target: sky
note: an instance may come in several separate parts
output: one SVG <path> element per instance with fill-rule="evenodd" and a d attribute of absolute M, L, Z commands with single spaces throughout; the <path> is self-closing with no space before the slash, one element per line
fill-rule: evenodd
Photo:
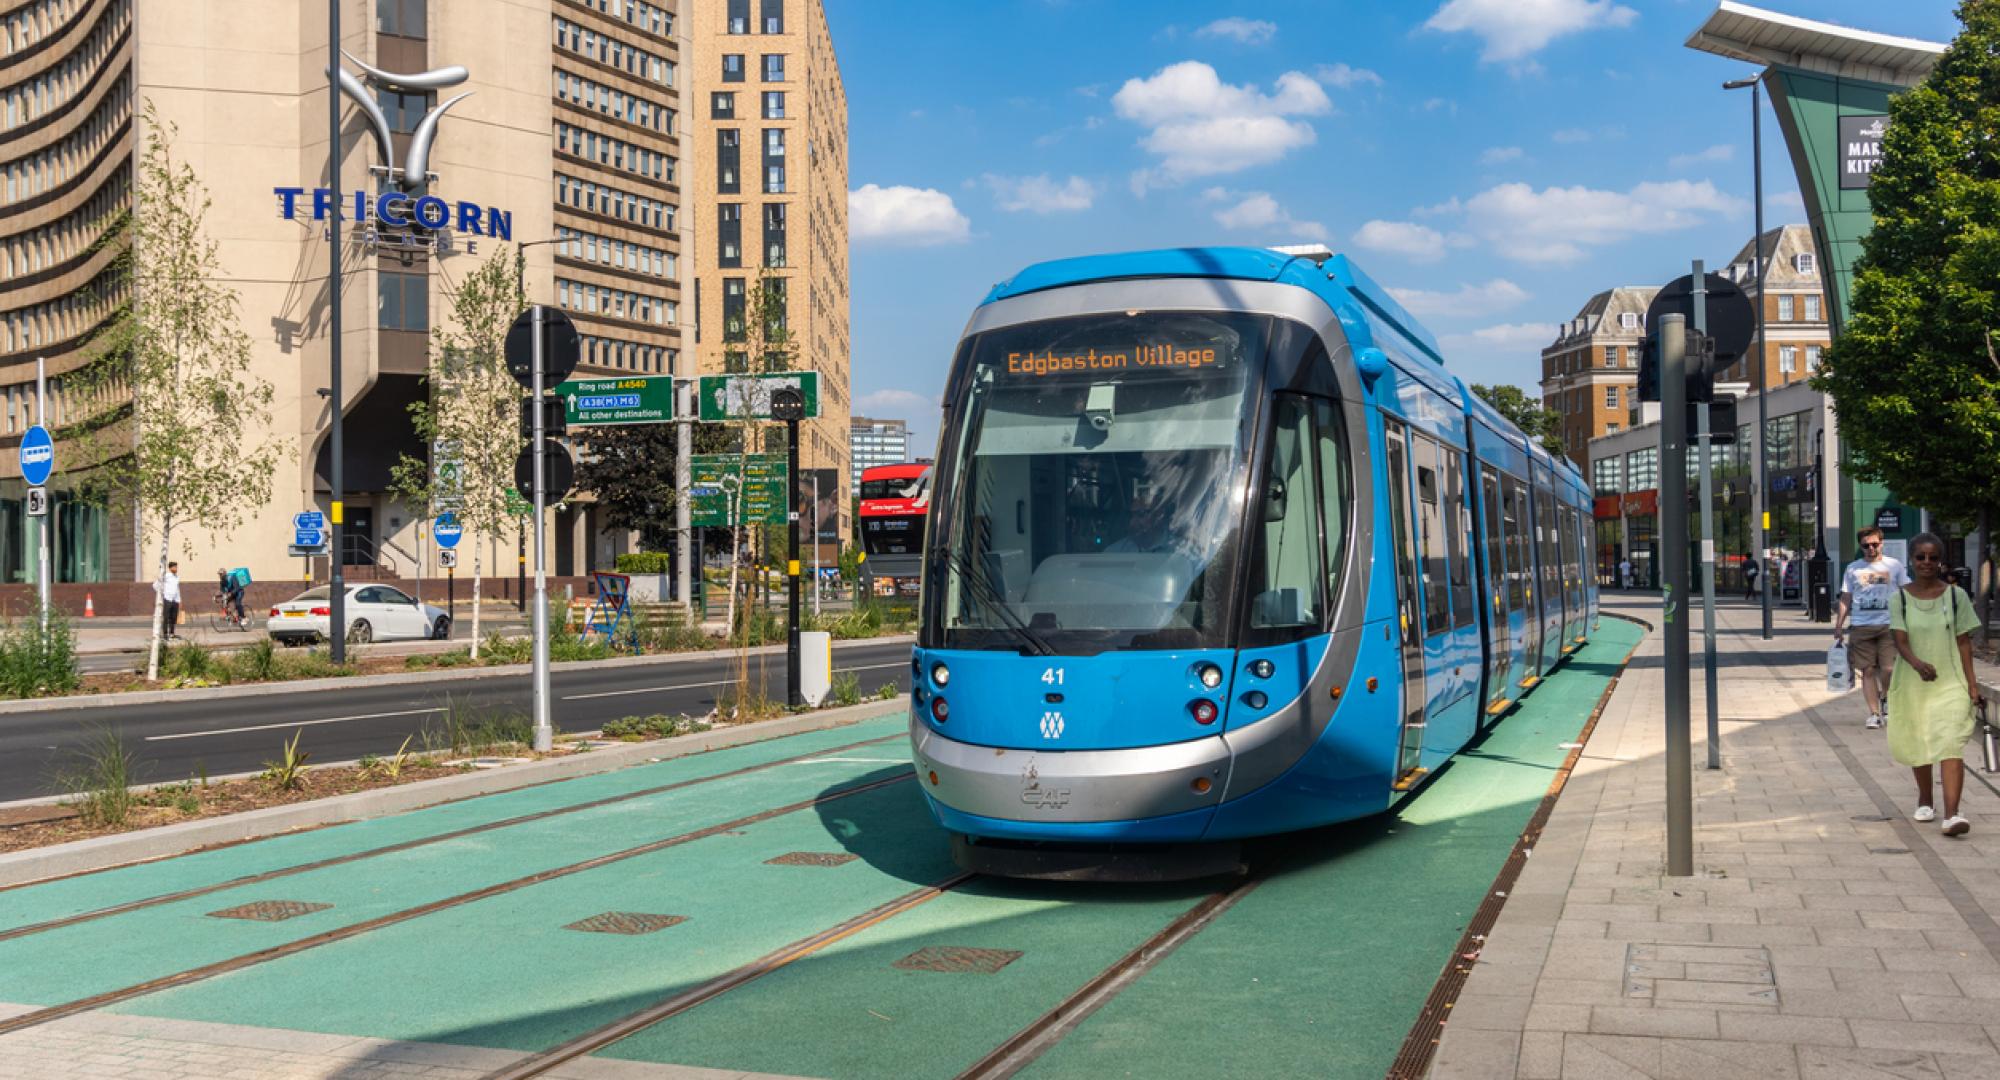
<path fill-rule="evenodd" d="M 1716 7 L 1714 0 L 1278 0 L 1249 4 L 1075 0 L 825 0 L 848 102 L 854 411 L 910 422 L 913 456 L 932 456 L 947 365 L 966 320 L 991 286 L 1035 262 L 1087 254 L 1195 245 L 1325 242 L 1392 290 L 1439 337 L 1449 365 L 1469 382 L 1518 384 L 1538 399 L 1539 351 L 1592 294 L 1612 286 L 1660 284 L 1686 273 L 1693 258 L 1719 266 L 1748 242 L 1754 227 L 1749 93 L 1720 87 L 1756 69 L 1682 44 Z M 1883 33 L 1947 42 L 1959 25 L 1946 0 L 1761 0 L 1766 9 Z M 1797 183 L 1766 100 L 1763 148 L 1766 228 L 1805 220 Z"/>

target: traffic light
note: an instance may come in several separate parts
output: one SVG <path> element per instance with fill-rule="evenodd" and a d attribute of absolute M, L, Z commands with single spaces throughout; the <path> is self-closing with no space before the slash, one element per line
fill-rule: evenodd
<path fill-rule="evenodd" d="M 540 403 L 543 409 L 544 436 L 550 438 L 566 436 L 566 413 L 563 399 L 553 396 L 545 396 Z M 523 397 L 520 401 L 520 429 L 523 439 L 533 440 L 534 431 L 535 401 L 530 397 Z"/>
<path fill-rule="evenodd" d="M 1718 367 L 1714 339 L 1688 331 L 1686 340 L 1684 380 L 1685 400 L 1689 403 L 1712 401 L 1714 394 L 1714 378 Z M 1656 335 L 1647 340 L 1642 347 L 1637 389 L 1640 402 L 1661 402 L 1661 366 L 1658 340 Z"/>
<path fill-rule="evenodd" d="M 1642 344 L 1637 386 L 1638 399 L 1643 402 L 1658 402 L 1662 401 L 1660 379 L 1660 359 L 1656 336 L 1648 336 Z"/>

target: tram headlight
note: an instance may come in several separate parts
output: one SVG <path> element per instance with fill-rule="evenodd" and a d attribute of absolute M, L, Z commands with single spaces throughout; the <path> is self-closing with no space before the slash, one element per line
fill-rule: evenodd
<path fill-rule="evenodd" d="M 1219 688 L 1223 680 L 1223 670 L 1214 664 L 1204 663 L 1197 668 L 1197 676 L 1202 685 L 1209 689 Z"/>
<path fill-rule="evenodd" d="M 1198 699 L 1189 705 L 1191 712 L 1197 723 L 1204 725 L 1212 724 L 1218 717 L 1218 709 L 1214 702 L 1206 699 Z"/>
<path fill-rule="evenodd" d="M 936 722 L 943 723 L 948 720 L 949 708 L 945 699 L 941 695 L 932 699 L 930 707 L 931 715 Z"/>
<path fill-rule="evenodd" d="M 949 683 L 949 671 L 945 664 L 939 663 L 933 666 L 931 670 L 931 678 L 935 685 L 942 689 Z"/>
<path fill-rule="evenodd" d="M 1268 679 L 1274 674 L 1275 666 L 1270 660 L 1261 658 L 1252 662 L 1249 666 L 1250 673 L 1259 679 Z"/>

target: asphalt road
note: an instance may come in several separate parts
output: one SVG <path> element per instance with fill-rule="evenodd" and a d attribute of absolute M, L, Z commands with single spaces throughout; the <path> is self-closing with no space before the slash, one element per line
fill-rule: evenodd
<path fill-rule="evenodd" d="M 283 743 L 301 731 L 300 747 L 316 762 L 350 761 L 367 754 L 393 754 L 407 736 L 416 735 L 413 749 L 424 744 L 424 731 L 442 729 L 447 695 L 462 709 L 531 713 L 530 677 L 521 672 L 456 681 L 386 685 L 356 684 L 326 691 L 212 699 L 195 690 L 174 702 L 56 710 L 0 716 L 0 802 L 56 794 L 65 789 L 56 778 L 80 764 L 76 751 L 96 733 L 114 725 L 137 759 L 135 784 L 256 771 L 279 755 Z M 701 715 L 713 708 L 716 692 L 732 683 L 733 654 L 662 660 L 656 663 L 557 670 L 552 673 L 552 719 L 559 732 L 590 731 L 615 718 L 659 713 Z M 865 696 L 888 682 L 908 692 L 910 645 L 906 642 L 835 644 L 835 673 L 854 671 Z M 784 660 L 781 654 L 762 656 L 767 694 L 784 699 Z M 753 679 L 761 658 L 751 656 Z"/>

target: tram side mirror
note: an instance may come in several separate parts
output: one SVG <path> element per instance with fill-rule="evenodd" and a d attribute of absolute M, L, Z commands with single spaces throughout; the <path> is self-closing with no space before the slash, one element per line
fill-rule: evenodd
<path fill-rule="evenodd" d="M 1280 521 L 1285 518 L 1288 495 L 1286 483 L 1280 478 L 1272 478 L 1267 481 L 1264 495 L 1262 520 L 1267 523 Z"/>
<path fill-rule="evenodd" d="M 1085 406 L 1085 416 L 1091 427 L 1100 432 L 1108 432 L 1112 424 L 1115 411 L 1115 385 L 1107 383 L 1093 385 L 1089 390 Z"/>

